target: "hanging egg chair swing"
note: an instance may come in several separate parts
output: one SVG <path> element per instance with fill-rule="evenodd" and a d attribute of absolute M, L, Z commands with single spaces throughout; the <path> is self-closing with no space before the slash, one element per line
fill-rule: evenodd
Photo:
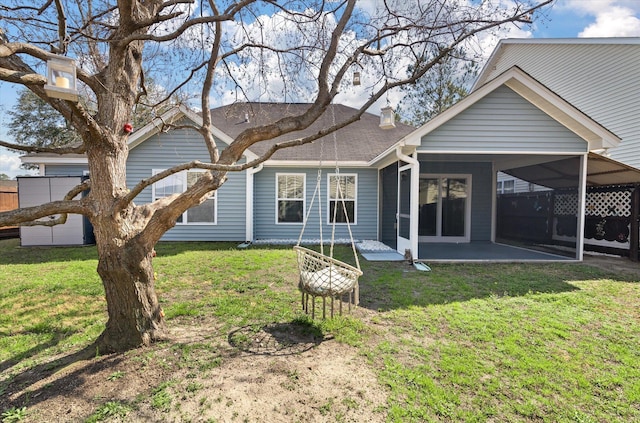
<path fill-rule="evenodd" d="M 327 297 L 330 301 L 330 316 L 334 317 L 334 300 L 339 300 L 339 313 L 342 314 L 342 308 L 345 297 L 348 297 L 348 306 L 351 311 L 351 305 L 357 306 L 359 302 L 359 291 L 358 280 L 362 274 L 353 236 L 350 225 L 338 164 L 336 135 L 334 130 L 333 134 L 334 148 L 336 154 L 335 179 L 335 184 L 330 180 L 330 190 L 336 200 L 331 219 L 332 231 L 329 254 L 324 254 L 324 242 L 322 238 L 322 201 L 317 201 L 318 207 L 320 243 L 320 251 L 315 251 L 300 245 L 314 202 L 321 192 L 322 164 L 322 144 L 316 186 L 309 207 L 303 222 L 303 226 L 297 244 L 293 247 L 296 252 L 299 272 L 299 288 L 302 294 L 302 307 L 305 312 L 315 318 L 315 304 L 317 296 L 322 299 L 322 319 L 326 318 Z M 356 265 L 352 266 L 333 257 L 335 238 L 335 232 L 337 212 L 340 205 L 344 214 Z M 335 116 L 333 118 L 335 125 Z"/>

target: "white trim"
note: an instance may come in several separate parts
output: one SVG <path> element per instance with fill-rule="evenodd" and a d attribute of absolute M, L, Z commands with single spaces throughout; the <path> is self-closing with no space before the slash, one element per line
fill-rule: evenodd
<path fill-rule="evenodd" d="M 164 124 L 169 123 L 173 123 L 183 117 L 187 118 L 196 124 L 201 126 L 203 123 L 202 117 L 187 108 L 183 104 L 166 112 L 161 116 L 153 119 L 153 120 L 131 135 L 128 140 L 129 150 L 133 149 L 154 135 L 160 132 Z M 211 132 L 216 138 L 228 145 L 233 142 L 234 139 L 213 125 Z M 242 154 L 250 161 L 258 157 L 248 149 Z"/>
<path fill-rule="evenodd" d="M 399 232 L 400 226 L 399 217 L 397 220 L 398 225 L 397 244 L 397 251 L 404 255 L 404 247 L 408 244 L 412 257 L 418 258 L 419 254 L 418 233 L 418 213 L 419 201 L 418 194 L 419 188 L 420 164 L 415 153 L 413 157 L 406 155 L 402 152 L 402 145 L 396 146 L 396 158 L 407 163 L 407 165 L 398 168 L 398 193 L 400 194 L 400 174 L 403 170 L 409 169 L 411 178 L 410 185 L 410 226 L 409 239 L 400 237 Z M 398 200 L 397 209 L 399 214 L 400 196 L 398 194 Z"/>
<path fill-rule="evenodd" d="M 184 116 L 189 119 L 197 125 L 202 125 L 202 117 L 200 116 L 183 105 L 180 105 L 169 110 L 162 115 L 154 119 L 128 137 L 127 144 L 130 151 L 151 137 L 161 132 L 163 125 L 167 123 L 172 124 Z M 37 154 L 33 155 L 20 157 L 23 163 L 37 163 L 58 164 L 62 165 L 67 164 L 88 164 L 87 157 L 75 158 L 69 158 L 64 155 L 52 157 L 45 156 L 43 157 Z M 213 126 L 211 132 L 214 137 L 229 146 L 233 142 L 232 138 L 217 127 Z M 242 155 L 249 161 L 256 159 L 259 156 L 249 150 L 245 150 Z"/>
<path fill-rule="evenodd" d="M 503 85 L 507 86 L 542 111 L 587 142 L 589 150 L 614 147 L 620 143 L 621 139 L 598 123 L 587 116 L 556 94 L 515 66 L 483 85 L 463 99 L 422 126 L 404 137 L 369 162 L 373 167 L 378 162 L 385 159 L 397 146 L 421 146 L 422 138 L 449 121 Z M 527 152 L 513 152 L 520 154 L 527 154 Z M 559 154 L 562 152 L 556 152 L 548 154 Z M 456 155 L 463 152 L 456 151 Z M 478 150 L 472 153 L 477 154 Z M 540 154 L 536 152 L 532 154 Z"/>
<path fill-rule="evenodd" d="M 550 152 L 546 151 L 486 151 L 481 153 L 477 150 L 421 150 L 417 149 L 415 153 L 422 154 L 433 154 L 431 155 L 440 154 L 463 155 L 465 154 L 470 155 L 477 155 L 481 154 L 485 156 L 498 155 L 527 155 L 556 156 L 569 156 L 582 155 L 588 152 L 583 151 L 578 152 L 572 151 L 567 152 L 563 151 Z"/>
<path fill-rule="evenodd" d="M 88 159 L 85 157 L 64 158 L 64 156 L 43 156 L 33 156 L 20 156 L 20 160 L 24 163 L 43 164 L 63 165 L 84 164 L 88 164 Z"/>
<path fill-rule="evenodd" d="M 214 200 L 214 205 L 213 203 L 214 211 L 213 222 L 188 222 L 188 208 L 182 215 L 182 222 L 176 222 L 176 226 L 214 226 L 218 224 L 218 191 L 216 190 L 208 194 L 208 198 L 205 199 L 205 201 L 212 199 Z M 203 169 L 188 169 L 169 176 L 172 177 L 180 175 L 182 180 L 182 193 L 187 190 L 188 180 L 188 172 L 196 172 L 203 173 L 207 171 Z M 156 201 L 156 183 L 152 184 L 152 195 L 151 200 L 152 202 Z M 154 175 L 166 169 L 151 169 L 152 175 Z"/>
<path fill-rule="evenodd" d="M 298 172 L 294 173 L 280 172 L 275 173 L 275 224 L 279 226 L 280 225 L 284 225 L 288 226 L 295 225 L 300 226 L 304 224 L 304 220 L 307 212 L 306 207 L 307 203 L 306 186 L 306 173 L 302 173 Z M 303 191 L 301 200 L 303 204 L 302 214 L 300 222 L 279 222 L 279 209 L 278 207 L 279 201 L 295 201 L 298 199 L 292 198 L 279 198 L 279 176 L 302 176 Z"/>
<path fill-rule="evenodd" d="M 586 186 L 587 174 L 588 154 L 585 154 L 580 157 L 580 163 L 581 167 L 580 171 L 579 192 L 579 197 L 577 221 L 576 246 L 576 259 L 582 262 L 584 254 L 584 233 L 586 217 Z"/>
<path fill-rule="evenodd" d="M 245 196 L 245 205 L 246 209 L 245 222 L 245 241 L 254 241 L 254 199 L 255 195 L 254 190 L 254 184 L 255 174 L 259 172 L 263 169 L 263 165 L 261 164 L 256 167 L 247 169 L 246 175 Z"/>
<path fill-rule="evenodd" d="M 355 199 L 349 199 L 345 198 L 345 203 L 349 201 L 353 201 L 354 205 L 354 211 L 353 222 L 336 222 L 335 225 L 338 226 L 347 226 L 347 224 L 353 226 L 357 225 L 358 219 L 357 220 L 358 214 L 358 173 L 327 173 L 326 210 L 326 224 L 331 225 L 335 224 L 331 221 L 332 214 L 331 216 L 330 207 L 331 201 L 339 201 L 339 200 L 331 198 L 331 177 L 337 176 L 340 177 L 354 177 L 354 191 Z"/>
<path fill-rule="evenodd" d="M 294 167 L 298 168 L 303 167 L 313 167 L 317 168 L 321 166 L 323 168 L 335 168 L 335 160 L 333 161 L 321 160 L 323 161 L 307 160 L 268 160 L 264 162 L 264 167 Z M 358 161 L 339 161 L 340 167 L 347 168 L 372 168 L 368 162 Z"/>

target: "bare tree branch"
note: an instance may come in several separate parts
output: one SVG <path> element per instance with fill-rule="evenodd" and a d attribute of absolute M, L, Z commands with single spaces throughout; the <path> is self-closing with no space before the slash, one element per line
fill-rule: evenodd
<path fill-rule="evenodd" d="M 0 212 L 0 227 L 18 224 L 21 226 L 54 226 L 66 223 L 68 213 L 81 214 L 87 214 L 89 209 L 79 200 L 73 200 L 78 194 L 89 189 L 91 185 L 90 180 L 86 180 L 69 191 L 62 200 L 31 207 L 25 207 L 5 212 Z M 45 221 L 35 220 L 48 216 L 50 219 Z M 57 218 L 53 215 L 60 214 Z"/>

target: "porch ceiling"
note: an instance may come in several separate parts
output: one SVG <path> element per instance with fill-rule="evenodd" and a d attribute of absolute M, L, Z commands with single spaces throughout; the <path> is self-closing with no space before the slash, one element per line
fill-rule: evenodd
<path fill-rule="evenodd" d="M 505 173 L 523 180 L 554 189 L 576 187 L 580 168 L 580 159 L 575 157 L 560 160 L 502 170 Z M 640 183 L 640 170 L 595 153 L 589 153 L 587 165 L 587 186 L 621 185 Z"/>

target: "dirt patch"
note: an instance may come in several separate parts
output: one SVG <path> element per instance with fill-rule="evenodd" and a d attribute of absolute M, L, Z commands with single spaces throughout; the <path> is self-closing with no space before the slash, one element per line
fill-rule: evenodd
<path fill-rule="evenodd" d="M 620 275 L 624 275 L 632 278 L 637 281 L 640 277 L 640 263 L 632 261 L 629 258 L 606 255 L 587 255 L 585 254 L 583 262 L 585 264 L 596 267 L 609 272 L 613 272 Z"/>
<path fill-rule="evenodd" d="M 82 422 L 95 413 L 101 411 L 102 421 L 283 422 L 303 421 L 308 422 L 340 421 L 349 422 L 383 422 L 386 415 L 376 410 L 383 410 L 386 402 L 386 391 L 378 383 L 375 375 L 356 349 L 327 338 L 307 326 L 294 324 L 273 324 L 261 328 L 245 327 L 221 334 L 214 321 L 172 321 L 172 341 L 124 354 L 87 357 L 89 351 L 60 357 L 14 377 L 5 389 L 0 402 L 0 410 L 27 405 L 26 421 L 35 422 L 53 421 Z M 127 409 L 126 416 L 121 417 L 113 403 Z"/>

